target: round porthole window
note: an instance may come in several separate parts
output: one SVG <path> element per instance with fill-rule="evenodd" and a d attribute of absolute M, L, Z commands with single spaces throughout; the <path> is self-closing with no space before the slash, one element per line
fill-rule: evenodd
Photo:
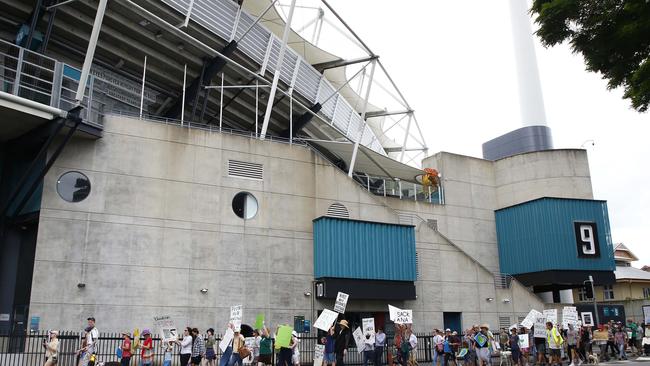
<path fill-rule="evenodd" d="M 232 202 L 232 207 L 235 214 L 239 217 L 243 219 L 252 219 L 256 214 L 258 210 L 258 204 L 257 200 L 251 193 L 245 192 L 240 192 L 235 195 Z"/>
<path fill-rule="evenodd" d="M 90 181 L 87 176 L 82 173 L 75 171 L 70 171 L 61 175 L 57 181 L 57 192 L 62 199 L 69 202 L 79 202 L 85 199 L 90 194 L 91 186 Z"/>

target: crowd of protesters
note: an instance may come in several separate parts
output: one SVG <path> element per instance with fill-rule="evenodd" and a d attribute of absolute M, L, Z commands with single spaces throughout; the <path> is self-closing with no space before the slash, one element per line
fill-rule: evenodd
<path fill-rule="evenodd" d="M 488 324 L 474 325 L 461 333 L 450 330 L 434 329 L 431 340 L 432 366 L 449 366 L 451 362 L 456 366 L 491 366 L 495 357 L 518 366 L 538 365 L 561 366 L 564 360 L 570 366 L 614 359 L 625 360 L 632 356 L 650 355 L 650 324 L 644 326 L 629 319 L 626 323 L 611 321 L 596 328 L 566 324 L 565 328 L 547 321 L 544 332 L 536 332 L 534 327 L 513 326 L 492 332 Z M 219 346 L 214 330 L 210 327 L 203 336 L 197 328 L 186 327 L 179 337 L 161 344 L 163 352 L 163 366 L 171 366 L 176 352 L 181 366 L 241 366 L 245 364 L 257 366 L 271 366 L 273 362 L 273 336 L 267 327 L 253 331 L 248 344 L 239 330 L 228 324 L 233 331 L 233 337 L 218 360 L 215 347 Z M 383 355 L 387 355 L 387 365 L 417 366 L 416 352 L 419 340 L 410 326 L 396 324 L 392 345 L 388 345 L 386 335 L 381 328 L 372 333 L 366 333 L 362 351 L 364 365 L 380 366 L 384 364 Z M 319 341 L 324 347 L 323 366 L 344 366 L 348 347 L 354 344 L 347 320 L 339 320 Z M 134 354 L 140 355 L 138 365 L 148 366 L 153 364 L 154 349 L 151 331 L 145 328 L 140 334 L 123 333 L 123 340 L 118 350 L 121 366 L 130 366 Z M 76 352 L 78 366 L 94 366 L 99 335 L 94 318 L 90 317 L 84 330 L 80 347 Z M 300 366 L 299 336 L 294 330 L 289 345 L 276 350 L 276 366 Z M 43 344 L 46 354 L 46 366 L 55 366 L 57 362 L 59 343 L 57 331 L 51 331 Z"/>

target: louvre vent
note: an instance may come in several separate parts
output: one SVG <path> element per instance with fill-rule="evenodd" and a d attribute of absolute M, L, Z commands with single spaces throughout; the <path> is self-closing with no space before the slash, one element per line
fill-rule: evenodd
<path fill-rule="evenodd" d="M 510 321 L 511 321 L 509 316 L 499 316 L 499 330 L 504 328 L 508 329 L 511 324 Z"/>
<path fill-rule="evenodd" d="M 419 268 L 419 254 L 416 250 L 415 256 L 416 272 L 416 280 L 418 280 L 420 279 Z"/>
<path fill-rule="evenodd" d="M 524 321 L 526 317 L 524 316 L 519 316 L 518 319 L 518 324 L 522 324 L 520 323 Z"/>
<path fill-rule="evenodd" d="M 233 160 L 228 160 L 228 176 L 235 177 L 244 178 L 258 180 L 263 180 L 263 165 L 256 163 L 245 162 Z"/>
<path fill-rule="evenodd" d="M 342 204 L 340 203 L 335 203 L 331 205 L 330 206 L 327 211 L 327 216 L 342 218 L 349 218 L 349 213 L 348 209 Z"/>

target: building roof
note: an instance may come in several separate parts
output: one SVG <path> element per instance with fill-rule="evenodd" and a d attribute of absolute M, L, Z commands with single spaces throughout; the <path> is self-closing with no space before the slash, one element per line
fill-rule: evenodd
<path fill-rule="evenodd" d="M 619 243 L 614 245 L 614 257 L 615 261 L 629 262 L 638 261 L 638 257 L 636 257 L 632 251 L 622 243 Z"/>
<path fill-rule="evenodd" d="M 615 276 L 617 281 L 624 280 L 633 280 L 646 281 L 650 281 L 650 273 L 640 269 L 634 267 L 628 266 L 617 266 L 615 272 Z"/>

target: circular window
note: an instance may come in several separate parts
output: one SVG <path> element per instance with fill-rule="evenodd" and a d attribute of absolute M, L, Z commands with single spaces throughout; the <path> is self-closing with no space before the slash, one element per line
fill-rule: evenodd
<path fill-rule="evenodd" d="M 258 203 L 255 197 L 251 193 L 245 192 L 241 192 L 236 194 L 232 202 L 232 207 L 235 214 L 241 218 L 246 219 L 252 219 L 256 214 L 258 210 Z"/>
<path fill-rule="evenodd" d="M 85 199 L 90 194 L 91 186 L 90 181 L 87 176 L 82 173 L 75 171 L 70 171 L 61 175 L 57 181 L 57 192 L 62 199 L 69 202 L 79 202 Z"/>

